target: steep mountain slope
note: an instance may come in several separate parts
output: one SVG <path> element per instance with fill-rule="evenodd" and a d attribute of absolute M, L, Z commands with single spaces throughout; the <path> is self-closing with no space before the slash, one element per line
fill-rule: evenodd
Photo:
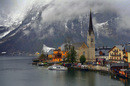
<path fill-rule="evenodd" d="M 88 12 L 84 15 L 80 15 L 72 18 L 60 20 L 58 20 L 51 22 L 44 22 L 44 20 L 42 17 L 43 13 L 44 15 L 44 10 L 50 5 L 48 4 L 46 5 L 37 7 L 37 6 L 32 7 L 32 9 L 28 11 L 26 15 L 22 21 L 17 23 L 14 23 L 12 26 L 8 27 L 4 26 L 0 26 L 0 52 L 5 51 L 9 53 L 16 52 L 28 52 L 32 53 L 37 51 L 41 51 L 42 47 L 43 43 L 44 44 L 51 47 L 56 47 L 60 45 L 68 40 L 72 42 L 77 42 L 86 41 L 87 39 L 87 34 L 89 18 L 89 12 Z M 118 21 L 120 21 L 120 17 L 119 16 L 116 12 L 108 10 L 107 11 L 95 13 L 93 11 L 93 20 L 94 28 L 96 39 L 96 46 L 104 45 L 111 46 L 115 44 L 126 43 L 130 41 L 129 36 L 130 38 L 130 30 L 126 29 L 122 32 L 121 28 L 118 27 Z"/>

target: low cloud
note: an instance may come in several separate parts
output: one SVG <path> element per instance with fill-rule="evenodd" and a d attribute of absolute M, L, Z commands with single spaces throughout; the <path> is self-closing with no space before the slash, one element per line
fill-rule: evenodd
<path fill-rule="evenodd" d="M 89 12 L 91 8 L 93 12 L 102 12 L 106 10 L 110 10 L 114 11 L 116 10 L 112 4 L 112 2 L 104 0 L 97 0 L 99 1 L 95 0 L 68 0 L 70 1 L 66 0 L 55 0 L 48 6 L 49 7 L 45 9 L 42 14 L 43 22 L 48 22 L 57 21 L 61 20 L 60 21 L 67 19 L 65 20 L 76 17 L 77 16 L 85 15 L 89 13 Z"/>
<path fill-rule="evenodd" d="M 75 17 L 84 15 L 89 14 L 91 8 L 93 13 L 101 12 L 102 13 L 106 11 L 115 12 L 119 15 L 119 21 L 117 21 L 119 25 L 119 26 L 117 27 L 125 29 L 124 28 L 130 29 L 130 23 L 129 25 L 130 19 L 130 1 L 128 0 L 3 0 L 5 1 L 1 0 L 0 3 L 2 2 L 3 5 L 1 6 L 0 10 L 4 9 L 8 3 L 8 5 L 7 12 L 5 9 L 5 11 L 3 10 L 3 13 L 8 13 L 7 17 L 1 17 L 2 13 L 0 13 L 0 25 L 12 22 L 12 23 L 18 21 L 22 20 L 26 14 L 28 10 L 32 8 L 32 6 L 44 6 L 48 4 L 48 6 L 42 13 L 42 23 L 48 22 L 49 23 L 57 21 L 64 21 L 75 18 Z M 3 19 L 6 22 L 2 23 Z M 10 9 L 8 9 L 10 6 L 12 8 Z"/>
<path fill-rule="evenodd" d="M 109 1 L 105 0 L 68 0 L 70 1 L 66 0 L 55 0 L 52 2 L 51 3 L 43 12 L 42 14 L 43 22 L 42 20 L 43 24 L 45 22 L 50 22 L 48 23 L 58 21 L 64 21 L 75 18 L 75 17 L 88 14 L 91 8 L 94 13 L 100 12 L 98 13 L 102 13 L 106 11 L 110 12 L 114 12 L 118 14 L 116 15 L 119 15 L 120 20 L 116 22 L 119 24 L 119 25 L 117 29 L 119 28 L 123 28 L 130 29 L 130 23 L 129 25 L 130 19 L 130 1 L 126 0 L 107 0 Z"/>

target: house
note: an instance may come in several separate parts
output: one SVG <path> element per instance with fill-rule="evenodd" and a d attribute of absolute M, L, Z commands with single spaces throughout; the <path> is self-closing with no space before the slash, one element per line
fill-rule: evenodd
<path fill-rule="evenodd" d="M 110 63 L 124 63 L 124 59 L 125 53 L 124 54 L 125 50 L 125 49 L 124 45 L 117 45 L 113 47 L 109 52 L 109 59 Z"/>
<path fill-rule="evenodd" d="M 64 61 L 67 56 L 67 51 L 62 51 L 60 46 L 58 49 L 53 50 L 48 53 L 48 56 L 49 60 L 47 61 L 52 62 L 59 62 Z"/>
<path fill-rule="evenodd" d="M 107 47 L 108 46 L 104 47 L 105 46 L 97 48 L 95 50 L 95 54 L 96 62 L 100 63 L 100 64 L 104 65 L 104 61 L 105 62 L 109 60 L 109 53 L 108 53 L 111 48 Z"/>
<path fill-rule="evenodd" d="M 128 64 L 129 64 L 129 69 L 130 67 L 130 45 L 129 45 L 125 47 L 126 52 L 126 56 Z"/>

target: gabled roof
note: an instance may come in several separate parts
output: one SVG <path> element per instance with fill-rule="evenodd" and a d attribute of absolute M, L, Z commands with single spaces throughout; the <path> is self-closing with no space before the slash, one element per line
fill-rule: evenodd
<path fill-rule="evenodd" d="M 95 55 L 97 56 L 101 55 L 98 53 L 101 51 L 105 54 L 102 56 L 109 56 L 109 52 L 108 54 L 109 50 L 101 49 L 103 50 L 99 50 L 95 51 Z"/>
<path fill-rule="evenodd" d="M 122 45 L 118 45 L 114 46 L 112 49 L 111 48 L 109 52 L 116 47 L 120 50 L 122 51 L 126 48 Z"/>
<path fill-rule="evenodd" d="M 76 50 L 77 49 L 79 48 L 85 43 L 88 48 L 88 45 L 84 42 L 80 42 L 78 43 L 74 43 L 72 44 Z"/>
<path fill-rule="evenodd" d="M 117 45 L 115 46 L 121 50 L 124 50 L 125 47 L 122 45 Z"/>

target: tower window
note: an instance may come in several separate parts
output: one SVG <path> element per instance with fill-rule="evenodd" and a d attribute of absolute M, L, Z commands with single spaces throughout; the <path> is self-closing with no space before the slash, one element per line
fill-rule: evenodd
<path fill-rule="evenodd" d="M 93 42 L 93 38 L 91 38 L 91 42 Z"/>
<path fill-rule="evenodd" d="M 83 51 L 83 55 L 85 56 L 85 51 Z"/>

